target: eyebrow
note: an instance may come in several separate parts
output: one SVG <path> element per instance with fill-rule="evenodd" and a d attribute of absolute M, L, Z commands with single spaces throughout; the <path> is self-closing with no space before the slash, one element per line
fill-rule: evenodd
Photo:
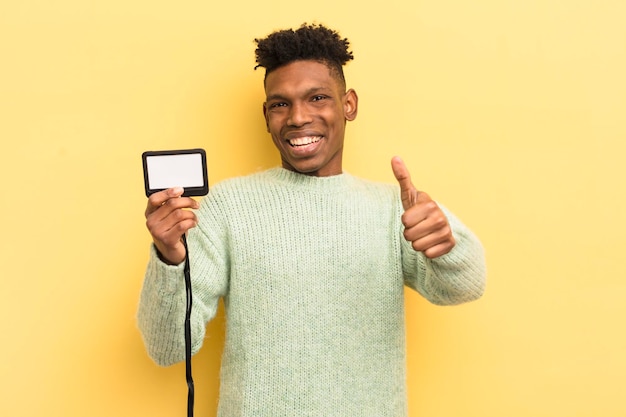
<path fill-rule="evenodd" d="M 318 92 L 324 91 L 328 91 L 331 90 L 327 87 L 313 87 L 306 90 L 303 94 L 304 96 L 308 96 Z M 266 97 L 266 101 L 279 100 L 283 100 L 287 99 L 287 97 L 279 93 L 275 93 L 277 94 L 272 94 Z"/>

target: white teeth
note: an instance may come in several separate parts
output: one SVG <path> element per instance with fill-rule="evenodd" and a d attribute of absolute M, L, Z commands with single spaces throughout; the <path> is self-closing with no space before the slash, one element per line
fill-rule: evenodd
<path fill-rule="evenodd" d="M 317 142 L 323 138 L 320 136 L 308 136 L 306 137 L 299 137 L 292 139 L 288 141 L 291 146 L 302 146 Z"/>

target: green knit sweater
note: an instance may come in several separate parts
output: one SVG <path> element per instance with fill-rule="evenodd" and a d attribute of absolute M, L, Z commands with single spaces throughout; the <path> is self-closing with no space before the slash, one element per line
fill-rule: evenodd
<path fill-rule="evenodd" d="M 406 416 L 405 359 L 405 340 L 403 294 L 404 283 L 435 304 L 448 305 L 471 301 L 481 296 L 485 285 L 485 267 L 482 247 L 474 235 L 446 210 L 457 244 L 451 252 L 432 261 L 417 252 L 404 239 L 398 186 L 361 180 L 346 173 L 329 177 L 312 177 L 277 168 L 256 174 L 228 180 L 215 185 L 197 212 L 199 223 L 188 235 L 194 301 L 192 323 L 193 353 L 199 350 L 203 342 L 206 323 L 214 317 L 220 297 L 224 299 L 227 325 L 222 362 L 219 413 L 221 417 L 267 416 L 364 417 L 397 417 Z M 182 265 L 170 266 L 160 261 L 153 247 L 138 309 L 138 322 L 149 354 L 158 364 L 167 365 L 184 360 L 184 338 L 185 292 Z"/>

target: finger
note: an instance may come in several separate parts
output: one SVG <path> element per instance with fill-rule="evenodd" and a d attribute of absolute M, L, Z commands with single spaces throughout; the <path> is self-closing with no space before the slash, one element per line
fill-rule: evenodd
<path fill-rule="evenodd" d="M 449 228 L 444 228 L 430 231 L 424 230 L 419 230 L 417 227 L 413 229 L 405 230 L 404 235 L 406 240 L 412 243 L 414 250 L 423 251 L 433 246 L 447 242 L 454 242 L 454 238 Z"/>
<path fill-rule="evenodd" d="M 159 232 L 163 232 L 167 233 L 179 223 L 191 220 L 197 224 L 197 219 L 195 213 L 190 209 L 195 209 L 199 207 L 199 203 L 190 198 L 183 197 L 167 200 L 157 209 L 146 215 L 146 223 L 153 236 L 158 236 Z M 185 231 L 190 227 L 186 227 Z"/>
<path fill-rule="evenodd" d="M 151 195 L 148 199 L 147 207 L 145 213 L 146 217 L 161 207 L 169 201 L 173 199 L 177 199 L 181 197 L 184 192 L 184 189 L 180 187 L 175 187 L 158 192 Z"/>
<path fill-rule="evenodd" d="M 181 187 L 175 187 L 171 188 L 152 194 L 149 198 L 149 200 L 153 205 L 158 206 L 162 204 L 169 199 L 181 197 L 185 190 Z"/>
<path fill-rule="evenodd" d="M 440 244 L 431 247 L 421 252 L 427 257 L 431 259 L 444 255 L 448 253 L 452 250 L 455 245 L 454 241 L 452 242 L 444 242 Z"/>
<path fill-rule="evenodd" d="M 437 232 L 425 236 L 416 240 L 410 241 L 413 249 L 416 251 L 422 252 L 427 258 L 434 258 L 450 252 L 455 245 L 455 238 L 450 234 Z"/>
<path fill-rule="evenodd" d="M 198 222 L 196 215 L 192 211 L 186 210 L 173 210 L 165 218 L 159 219 L 155 218 L 155 216 L 149 216 L 146 222 L 147 227 L 156 242 L 161 242 L 167 246 L 175 246 L 180 239 L 180 237 L 190 229 L 196 226 Z"/>
<path fill-rule="evenodd" d="M 435 201 L 430 198 L 426 192 L 419 192 L 416 205 L 411 207 L 404 212 L 401 217 L 401 221 L 406 229 L 411 229 L 418 225 L 425 230 L 435 230 L 447 226 L 448 222 L 447 218 Z"/>
<path fill-rule="evenodd" d="M 160 231 L 156 237 L 166 243 L 172 244 L 176 243 L 181 237 L 184 234 L 190 229 L 197 226 L 198 221 L 194 213 L 187 211 L 179 210 L 174 212 L 163 222 L 159 225 Z"/>
<path fill-rule="evenodd" d="M 418 193 L 416 188 L 413 184 L 411 180 L 410 174 L 403 160 L 399 156 L 394 156 L 391 161 L 392 169 L 395 177 L 399 184 L 401 191 L 401 197 L 403 204 L 405 210 L 412 206 L 416 203 Z"/>
<path fill-rule="evenodd" d="M 403 160 L 400 157 L 396 156 L 391 159 L 392 169 L 395 177 L 399 184 L 402 189 L 408 189 L 415 188 L 411 181 L 410 174 Z"/>

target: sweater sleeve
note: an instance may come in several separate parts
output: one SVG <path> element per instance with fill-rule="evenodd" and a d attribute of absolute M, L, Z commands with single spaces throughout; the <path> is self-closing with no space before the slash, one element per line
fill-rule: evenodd
<path fill-rule="evenodd" d="M 140 297 L 137 315 L 138 326 L 149 356 L 159 365 L 166 366 L 185 360 L 184 325 L 186 310 L 186 294 L 184 278 L 184 263 L 174 266 L 165 264 L 159 259 L 156 249 L 152 244 Z M 207 322 L 215 316 L 220 298 L 226 294 L 228 286 L 228 269 L 223 244 L 217 246 L 211 242 L 224 242 L 219 238 L 220 228 L 211 215 L 203 214 L 202 209 L 198 212 L 199 226 L 190 230 L 187 238 L 189 250 L 192 291 L 192 307 L 191 326 L 192 354 L 197 353 L 203 343 Z M 218 237 L 211 239 L 206 230 L 211 230 Z"/>
<path fill-rule="evenodd" d="M 433 259 L 426 258 L 421 252 L 416 252 L 402 236 L 402 262 L 406 285 L 414 289 L 432 303 L 438 305 L 455 305 L 475 300 L 481 297 L 484 292 L 486 283 L 486 265 L 483 247 L 477 237 L 463 223 L 444 207 L 440 206 L 449 220 L 456 243 L 455 247 L 448 253 Z"/>

